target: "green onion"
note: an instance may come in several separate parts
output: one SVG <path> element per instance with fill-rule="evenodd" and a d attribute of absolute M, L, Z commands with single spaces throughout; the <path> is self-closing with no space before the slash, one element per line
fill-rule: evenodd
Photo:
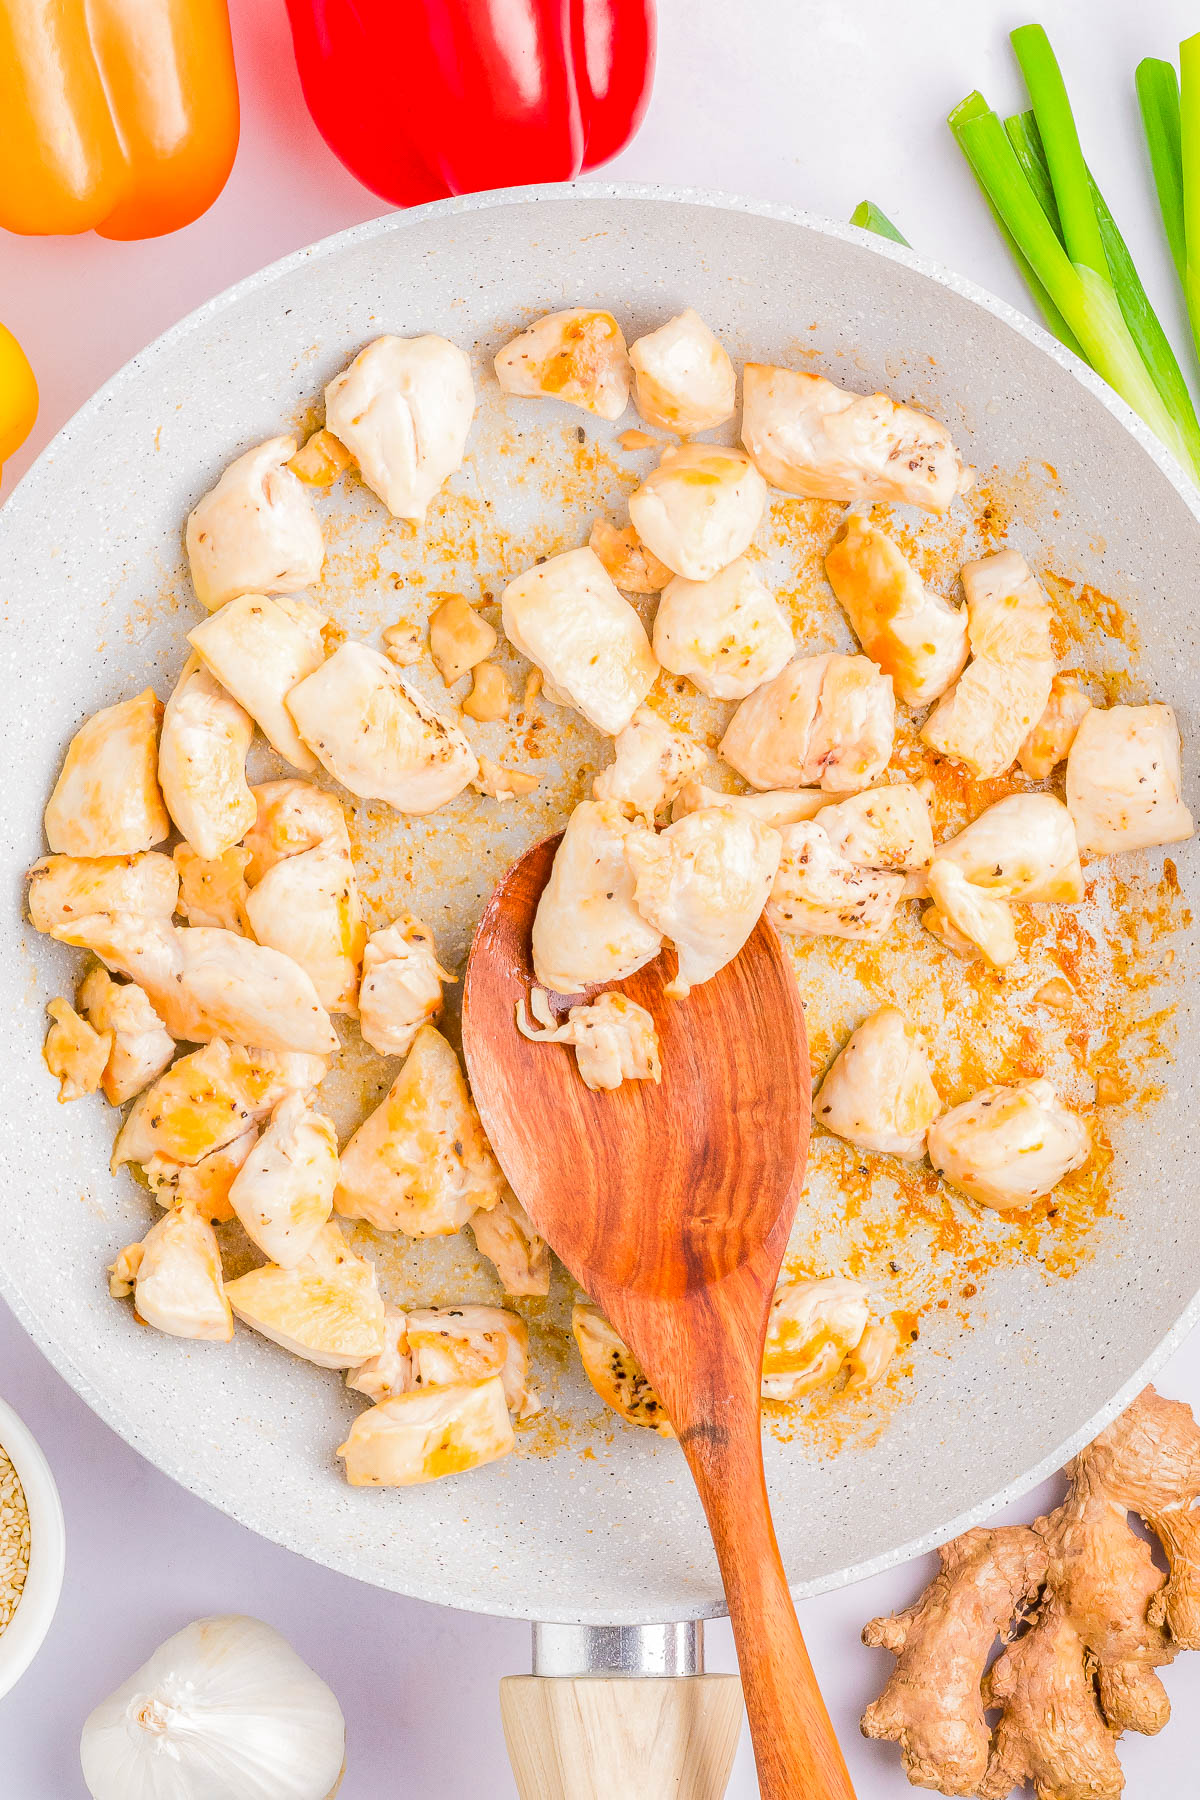
<path fill-rule="evenodd" d="M 856 226 L 870 231 L 903 245 L 908 246 L 908 241 L 885 214 L 871 200 L 863 200 L 853 211 L 850 222 Z"/>
<path fill-rule="evenodd" d="M 1160 59 L 1146 58 L 1136 68 L 1136 89 L 1164 228 L 1180 284 L 1186 284 L 1186 258 L 1182 167 L 1179 81 L 1173 65 Z"/>
<path fill-rule="evenodd" d="M 1193 339 L 1200 355 L 1200 34 L 1183 41 L 1180 46 L 1180 140 L 1185 246 L 1184 292 L 1192 329 Z"/>
<path fill-rule="evenodd" d="M 1089 267 L 1107 281 L 1109 272 L 1091 192 L 1091 185 L 1061 72 L 1043 27 L 1029 24 L 1012 32 L 1011 38 L 1031 99 L 1058 208 L 1064 248 L 1074 265 Z"/>

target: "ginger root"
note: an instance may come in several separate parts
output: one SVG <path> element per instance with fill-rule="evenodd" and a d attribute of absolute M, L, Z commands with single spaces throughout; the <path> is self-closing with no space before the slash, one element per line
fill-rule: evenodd
<path fill-rule="evenodd" d="M 1041 1800 L 1116 1800 L 1125 1784 L 1115 1746 L 1123 1730 L 1157 1733 L 1170 1715 L 1166 1693 L 1155 1671 L 1184 1648 L 1200 1648 L 1200 1510 L 1191 1510 L 1200 1490 L 1200 1432 L 1188 1407 L 1149 1389 L 1067 1467 L 1068 1493 L 1060 1506 L 1031 1525 L 972 1529 L 940 1550 L 941 1570 L 913 1607 L 865 1626 L 863 1642 L 893 1651 L 898 1662 L 881 1696 L 862 1715 L 864 1735 L 899 1741 L 906 1774 L 913 1785 L 985 1800 L 1000 1800 L 1027 1783 Z M 1170 1574 L 1156 1567 L 1149 1545 L 1130 1526 L 1129 1514 L 1140 1516 L 1163 1546 Z M 988 1668 L 997 1638 L 1004 1648 Z M 1000 1714 L 993 1731 L 986 1712 Z"/>

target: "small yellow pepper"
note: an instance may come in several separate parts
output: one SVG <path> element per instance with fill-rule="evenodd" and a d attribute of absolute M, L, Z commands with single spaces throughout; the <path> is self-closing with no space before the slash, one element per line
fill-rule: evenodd
<path fill-rule="evenodd" d="M 3 465 L 27 438 L 37 417 L 39 400 L 37 384 L 30 364 L 18 341 L 6 327 L 0 324 L 0 477 L 3 471 Z"/>

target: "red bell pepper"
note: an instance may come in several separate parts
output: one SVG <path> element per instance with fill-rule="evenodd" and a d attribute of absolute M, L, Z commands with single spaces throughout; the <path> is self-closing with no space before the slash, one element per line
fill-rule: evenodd
<path fill-rule="evenodd" d="M 330 148 L 362 183 L 393 203 L 411 205 L 457 193 L 569 179 L 615 155 L 634 135 L 648 102 L 654 62 L 655 22 L 653 0 L 287 0 L 303 91 L 312 116 Z"/>

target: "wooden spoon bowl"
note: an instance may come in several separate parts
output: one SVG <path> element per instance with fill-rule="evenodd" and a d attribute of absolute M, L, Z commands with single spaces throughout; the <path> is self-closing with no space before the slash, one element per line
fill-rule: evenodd
<path fill-rule="evenodd" d="M 610 1093 L 586 1088 L 569 1047 L 530 1042 L 516 1028 L 516 1009 L 534 985 L 530 946 L 533 917 L 560 839 L 535 844 L 510 868 L 482 916 L 470 953 L 464 986 L 463 1044 L 474 1096 L 501 1167 L 535 1225 L 631 1348 L 663 1401 L 695 1479 L 712 1531 L 733 1623 L 763 1800 L 853 1800 L 850 1782 L 800 1634 L 771 1523 L 761 1451 L 759 1393 L 762 1352 L 770 1304 L 803 1182 L 811 1113 L 811 1083 L 804 1020 L 795 981 L 771 925 L 761 920 L 738 958 L 682 1002 L 664 998 L 670 951 L 618 985 L 653 1015 L 659 1030 L 663 1081 L 629 1081 Z"/>

